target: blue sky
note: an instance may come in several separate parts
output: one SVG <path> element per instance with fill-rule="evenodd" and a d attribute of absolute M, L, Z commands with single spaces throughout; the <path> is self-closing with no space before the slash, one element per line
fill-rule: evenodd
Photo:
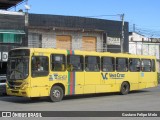
<path fill-rule="evenodd" d="M 155 37 L 158 36 L 160 37 L 160 6 L 160 0 L 29 0 L 28 3 L 31 7 L 31 8 L 28 13 L 47 14 L 65 15 L 78 16 L 99 16 L 99 17 L 96 18 L 115 20 L 120 20 L 120 16 L 100 16 L 101 15 L 115 15 L 124 13 L 125 15 L 125 21 L 129 22 L 129 26 L 131 31 L 134 23 L 136 26 L 136 31 L 141 33 L 144 34 L 148 34 L 150 37 L 153 33 Z M 23 4 L 16 7 L 16 10 L 20 9 L 24 9 L 24 4 Z"/>

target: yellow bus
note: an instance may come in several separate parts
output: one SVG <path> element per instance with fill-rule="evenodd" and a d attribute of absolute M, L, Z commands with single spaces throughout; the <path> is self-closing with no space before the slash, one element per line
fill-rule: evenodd
<path fill-rule="evenodd" d="M 52 102 L 56 102 L 61 101 L 64 96 L 70 95 L 100 93 L 115 92 L 119 92 L 123 95 L 127 94 L 131 91 L 136 90 L 157 86 L 158 82 L 157 80 L 156 59 L 154 56 L 146 56 L 134 55 L 122 53 L 98 52 L 94 52 L 74 50 L 66 50 L 46 48 L 18 48 L 10 51 L 9 54 L 8 64 L 7 79 L 7 93 L 8 95 L 28 97 L 32 99 L 40 97 L 49 96 Z"/>

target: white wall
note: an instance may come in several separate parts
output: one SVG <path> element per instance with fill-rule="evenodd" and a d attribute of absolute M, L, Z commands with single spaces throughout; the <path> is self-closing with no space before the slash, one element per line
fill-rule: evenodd
<path fill-rule="evenodd" d="M 145 55 L 156 56 L 157 60 L 159 60 L 160 60 L 160 48 L 159 44 L 153 43 L 151 43 L 151 39 L 148 38 L 142 35 L 135 33 L 131 33 L 133 34 L 129 36 L 129 53 L 134 54 L 141 55 Z M 160 63 L 157 61 L 158 71 L 160 71 Z M 150 42 L 146 42 L 146 44 L 144 41 L 149 41 Z M 144 40 L 143 43 L 142 41 L 142 37 L 143 39 Z"/>
<path fill-rule="evenodd" d="M 133 41 L 131 40 L 136 41 L 143 41 L 141 40 L 147 41 L 151 41 L 149 38 L 144 36 L 137 33 L 134 33 L 133 31 L 132 35 L 129 35 L 129 41 Z"/>

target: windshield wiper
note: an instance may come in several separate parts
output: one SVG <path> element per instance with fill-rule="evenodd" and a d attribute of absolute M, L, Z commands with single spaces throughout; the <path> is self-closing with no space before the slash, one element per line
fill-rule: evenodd
<path fill-rule="evenodd" d="M 17 69 L 15 69 L 11 71 L 13 72 L 15 71 L 21 74 L 23 79 L 24 77 L 24 76 L 23 72 Z M 15 74 L 16 73 L 14 73 L 14 74 Z"/>

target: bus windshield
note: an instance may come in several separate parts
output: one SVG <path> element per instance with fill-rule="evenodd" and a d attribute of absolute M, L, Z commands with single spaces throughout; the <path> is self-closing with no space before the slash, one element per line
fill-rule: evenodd
<path fill-rule="evenodd" d="M 9 67 L 8 71 L 9 79 L 16 79 L 14 80 L 21 79 L 25 79 L 28 75 L 28 71 L 29 59 L 27 58 L 11 58 L 13 59 L 9 59 L 8 69 Z"/>
<path fill-rule="evenodd" d="M 19 52 L 23 52 L 21 51 L 17 50 L 16 51 L 12 52 L 14 51 L 9 52 L 13 54 L 9 54 L 8 66 L 7 77 L 8 80 L 19 80 L 26 79 L 29 73 L 29 56 L 22 55 L 18 55 L 18 57 L 15 53 L 19 51 Z M 26 51 L 22 51 L 24 52 Z"/>

